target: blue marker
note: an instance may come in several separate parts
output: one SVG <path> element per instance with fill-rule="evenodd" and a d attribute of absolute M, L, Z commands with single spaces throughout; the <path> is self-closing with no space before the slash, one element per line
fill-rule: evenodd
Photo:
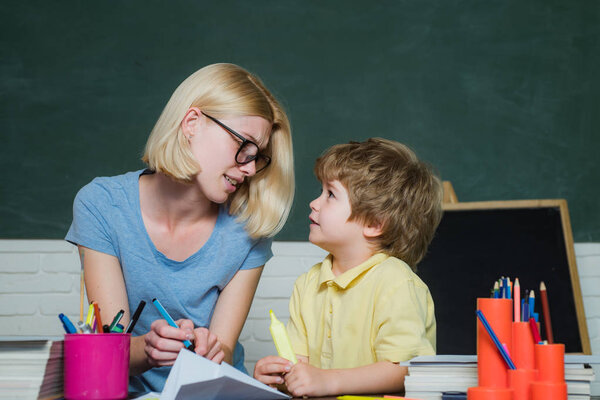
<path fill-rule="evenodd" d="M 156 307 L 163 317 L 172 327 L 179 328 L 163 306 L 161 304 L 158 299 L 154 298 L 152 302 Z M 185 347 L 190 351 L 194 351 L 194 347 L 192 343 L 188 340 L 184 340 L 183 342 Z"/>
<path fill-rule="evenodd" d="M 67 316 L 66 316 L 62 313 L 61 312 L 58 316 L 62 323 L 65 330 L 67 334 L 72 334 L 77 333 L 77 330 L 71 322 Z"/>

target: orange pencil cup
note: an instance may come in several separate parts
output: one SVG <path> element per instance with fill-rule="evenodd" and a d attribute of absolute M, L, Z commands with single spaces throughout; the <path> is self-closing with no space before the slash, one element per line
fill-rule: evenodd
<path fill-rule="evenodd" d="M 488 333 L 482 323 L 478 319 L 477 324 L 477 345 L 478 367 L 478 387 L 497 388 L 508 388 L 508 381 L 507 366 L 501 354 Z M 477 309 L 482 312 L 501 343 L 507 346 L 509 353 L 512 353 L 512 299 L 477 298 Z"/>
<path fill-rule="evenodd" d="M 531 384 L 531 388 L 532 400 L 567 400 L 567 385 L 564 379 L 564 344 L 553 344 L 543 345 L 535 344 L 535 361 L 538 372 L 538 377 L 536 381 Z"/>
<path fill-rule="evenodd" d="M 567 400 L 568 396 L 567 391 L 567 386 L 566 382 L 531 382 L 531 400 Z"/>
<path fill-rule="evenodd" d="M 529 322 L 513 322 L 512 325 L 512 354 L 511 352 L 512 359 L 517 369 L 522 369 L 531 370 L 535 369 L 534 344 L 533 336 Z"/>
<path fill-rule="evenodd" d="M 508 372 L 509 384 L 510 388 L 514 390 L 513 396 L 513 400 L 531 400 L 531 383 L 535 380 L 537 375 L 537 371 L 532 369 L 516 369 L 514 370 L 509 370 Z"/>
<path fill-rule="evenodd" d="M 468 388 L 467 395 L 467 400 L 513 400 L 513 390 L 506 388 L 500 388 L 484 387 L 478 386 L 480 387 L 474 387 Z"/>
<path fill-rule="evenodd" d="M 535 344 L 535 360 L 536 366 L 539 372 L 537 381 L 544 382 L 555 382 L 557 383 L 564 382 L 564 344 L 553 344 L 543 345 Z"/>

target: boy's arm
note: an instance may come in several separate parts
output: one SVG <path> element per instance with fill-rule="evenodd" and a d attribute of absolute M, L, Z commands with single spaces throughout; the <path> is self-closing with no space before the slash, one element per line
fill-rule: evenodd
<path fill-rule="evenodd" d="M 291 371 L 285 375 L 285 382 L 288 390 L 294 397 L 305 396 L 327 396 L 343 394 L 372 394 L 401 392 L 404 388 L 404 378 L 408 372 L 407 368 L 388 361 L 382 361 L 361 367 L 345 369 L 321 369 L 310 365 L 303 359 L 292 367 Z"/>

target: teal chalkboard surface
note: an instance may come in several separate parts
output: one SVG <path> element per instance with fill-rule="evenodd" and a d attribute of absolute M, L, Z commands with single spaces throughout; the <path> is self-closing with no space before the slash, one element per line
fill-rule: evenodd
<path fill-rule="evenodd" d="M 72 201 L 78 189 L 96 176 L 114 175 L 143 167 L 139 159 L 149 132 L 176 86 L 194 70 L 214 62 L 235 62 L 258 74 L 288 108 L 293 128 L 298 192 L 289 221 L 278 240 L 307 240 L 309 202 L 320 190 L 311 170 L 316 157 L 329 145 L 377 136 L 403 141 L 438 169 L 444 179 L 452 181 L 461 201 L 566 198 L 570 205 L 575 241 L 600 241 L 600 169 L 596 160 L 600 145 L 600 3 L 595 0 L 570 2 L 501 0 L 481 1 L 305 1 L 205 2 L 173 1 L 83 2 L 70 0 L 58 2 L 1 2 L 0 9 L 0 238 L 62 238 L 70 225 Z"/>

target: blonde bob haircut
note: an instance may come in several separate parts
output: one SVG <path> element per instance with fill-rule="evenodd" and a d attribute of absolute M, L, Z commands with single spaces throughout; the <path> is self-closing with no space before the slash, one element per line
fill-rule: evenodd
<path fill-rule="evenodd" d="M 424 256 L 442 217 L 442 203 L 443 193 L 441 181 L 429 165 L 417 159 L 416 155 L 406 146 L 397 142 L 379 138 L 372 138 L 360 143 L 353 142 L 333 146 L 317 159 L 314 172 L 321 182 L 339 181 L 347 189 L 352 211 L 348 221 L 357 221 L 366 226 L 380 226 L 383 232 L 372 240 L 376 249 L 403 260 L 415 270 L 418 263 Z"/>
<path fill-rule="evenodd" d="M 243 116 L 260 116 L 273 124 L 267 148 L 263 151 L 273 159 L 267 168 L 247 180 L 228 200 L 230 214 L 237 216 L 239 220 L 245 223 L 246 230 L 252 238 L 273 236 L 281 230 L 289 214 L 294 194 L 293 156 L 290 124 L 287 115 L 280 104 L 263 84 L 259 78 L 237 65 L 221 63 L 207 66 L 197 71 L 182 82 L 172 95 L 155 125 L 148 139 L 142 159 L 151 170 L 162 173 L 180 182 L 191 183 L 200 170 L 181 128 L 181 123 L 187 111 L 194 106 L 216 118 Z"/>

